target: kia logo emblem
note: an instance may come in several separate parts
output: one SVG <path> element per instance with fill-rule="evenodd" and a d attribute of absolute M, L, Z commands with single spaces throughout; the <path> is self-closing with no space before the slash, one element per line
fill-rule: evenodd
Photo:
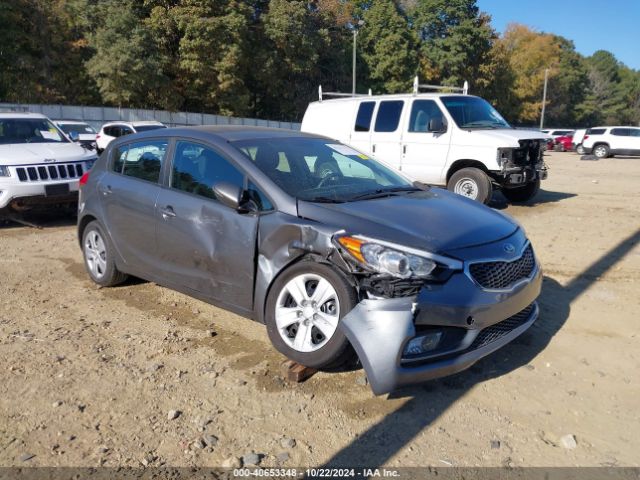
<path fill-rule="evenodd" d="M 510 254 L 515 252 L 515 248 L 512 244 L 508 243 L 507 243 L 503 245 L 503 248 L 505 252 Z"/>

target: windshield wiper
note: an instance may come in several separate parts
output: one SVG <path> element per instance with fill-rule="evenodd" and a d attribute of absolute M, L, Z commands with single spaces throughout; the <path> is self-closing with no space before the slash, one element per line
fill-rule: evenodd
<path fill-rule="evenodd" d="M 407 186 L 405 187 L 398 187 L 386 189 L 378 189 L 374 191 L 361 194 L 351 197 L 348 201 L 363 200 L 368 199 L 381 198 L 395 195 L 401 193 L 407 193 L 419 191 L 422 191 L 422 189 L 414 187 Z"/>
<path fill-rule="evenodd" d="M 340 200 L 332 197 L 323 196 L 319 196 L 317 197 L 313 197 L 309 199 L 302 199 L 302 200 L 310 202 L 325 203 L 344 203 L 344 200 Z"/>

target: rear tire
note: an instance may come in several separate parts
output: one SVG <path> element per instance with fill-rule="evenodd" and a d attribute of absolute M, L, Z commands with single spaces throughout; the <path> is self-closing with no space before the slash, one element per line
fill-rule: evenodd
<path fill-rule="evenodd" d="M 493 191 L 491 181 L 487 174 L 483 171 L 477 168 L 472 167 L 468 167 L 456 171 L 451 177 L 447 185 L 447 189 L 455 193 L 477 201 L 483 203 L 487 204 L 491 199 Z"/>
<path fill-rule="evenodd" d="M 339 323 L 345 315 L 353 309 L 358 301 L 355 290 L 340 273 L 327 265 L 308 260 L 303 260 L 289 268 L 276 279 L 267 298 L 265 312 L 265 321 L 269 338 L 276 349 L 293 361 L 312 368 L 321 369 L 331 369 L 339 367 L 353 358 L 354 352 L 345 336 L 339 328 Z"/>
<path fill-rule="evenodd" d="M 539 191 L 541 182 L 539 178 L 534 181 L 528 183 L 522 187 L 510 188 L 509 189 L 505 188 L 502 191 L 503 195 L 511 202 L 517 203 L 521 203 L 526 202 L 533 198 Z"/>
<path fill-rule="evenodd" d="M 94 220 L 87 224 L 82 235 L 82 247 L 85 266 L 89 275 L 94 282 L 102 286 L 108 287 L 117 285 L 125 281 L 129 276 L 121 272 L 116 268 L 114 257 L 115 253 L 113 248 L 110 243 L 109 239 L 104 233 L 99 223 Z"/>
<path fill-rule="evenodd" d="M 610 154 L 610 150 L 608 145 L 604 144 L 599 144 L 593 147 L 593 154 L 599 159 L 607 158 Z"/>
<path fill-rule="evenodd" d="M 584 148 L 582 144 L 578 144 L 576 147 L 576 153 L 580 155 L 584 155 L 585 153 L 585 152 Z"/>

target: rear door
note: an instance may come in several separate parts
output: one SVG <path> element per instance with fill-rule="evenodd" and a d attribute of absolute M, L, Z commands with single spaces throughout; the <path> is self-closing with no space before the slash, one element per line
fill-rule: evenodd
<path fill-rule="evenodd" d="M 371 137 L 371 153 L 375 158 L 383 161 L 397 168 L 401 168 L 401 160 L 402 154 L 400 124 L 404 109 L 405 100 L 384 100 L 379 102 L 375 118 L 374 128 Z"/>
<path fill-rule="evenodd" d="M 610 147 L 613 152 L 624 154 L 629 153 L 633 147 L 632 143 L 631 130 L 630 128 L 612 128 L 610 133 L 611 137 L 611 143 Z"/>
<path fill-rule="evenodd" d="M 106 219 L 106 225 L 118 251 L 133 273 L 135 272 L 157 274 L 155 257 L 157 253 L 155 237 L 155 221 L 156 201 L 161 189 L 159 182 L 161 169 L 167 155 L 169 143 L 168 138 L 158 138 L 124 144 L 112 151 L 108 173 L 101 177 L 98 187 L 102 200 Z"/>
<path fill-rule="evenodd" d="M 408 121 L 403 124 L 402 151 L 402 171 L 414 179 L 427 183 L 438 184 L 443 184 L 442 173 L 446 165 L 451 140 L 452 128 L 447 126 L 445 116 L 435 101 L 428 99 L 416 99 L 412 101 Z M 432 119 L 440 120 L 447 130 L 443 132 L 434 132 L 429 130 L 429 126 Z"/>
<path fill-rule="evenodd" d="M 157 225 L 158 261 L 163 276 L 171 283 L 199 293 L 225 304 L 247 310 L 252 308 L 258 214 L 242 214 L 224 205 L 217 200 L 212 188 L 218 182 L 224 181 L 244 188 L 245 176 L 230 160 L 213 146 L 185 139 L 177 140 L 166 188 L 162 188 L 157 202 L 156 217 Z"/>

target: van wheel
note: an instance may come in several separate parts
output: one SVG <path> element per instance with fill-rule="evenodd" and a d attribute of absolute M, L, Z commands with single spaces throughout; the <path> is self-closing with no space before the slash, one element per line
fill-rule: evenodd
<path fill-rule="evenodd" d="M 269 337 L 275 348 L 290 359 L 303 365 L 319 369 L 336 368 L 351 359 L 354 353 L 347 339 L 338 326 L 341 319 L 356 306 L 357 300 L 356 292 L 342 275 L 327 265 L 305 260 L 294 265 L 277 278 L 271 289 L 266 302 L 265 321 Z"/>
<path fill-rule="evenodd" d="M 576 153 L 580 155 L 584 155 L 585 153 L 585 152 L 584 148 L 582 144 L 580 144 L 576 146 Z"/>
<path fill-rule="evenodd" d="M 523 186 L 514 188 L 503 188 L 502 191 L 503 195 L 511 202 L 519 203 L 528 201 L 534 197 L 539 191 L 541 182 L 538 177 L 534 182 L 530 182 Z"/>
<path fill-rule="evenodd" d="M 448 190 L 471 199 L 484 203 L 488 203 L 491 199 L 492 195 L 492 185 L 490 180 L 486 173 L 477 168 L 469 167 L 456 171 L 451 177 L 447 185 Z"/>
<path fill-rule="evenodd" d="M 94 282 L 100 285 L 108 287 L 118 285 L 126 280 L 128 276 L 117 269 L 115 264 L 113 247 L 110 244 L 108 238 L 103 232 L 101 227 L 97 221 L 91 221 L 85 228 L 82 237 L 82 247 L 85 264 L 87 271 Z"/>

